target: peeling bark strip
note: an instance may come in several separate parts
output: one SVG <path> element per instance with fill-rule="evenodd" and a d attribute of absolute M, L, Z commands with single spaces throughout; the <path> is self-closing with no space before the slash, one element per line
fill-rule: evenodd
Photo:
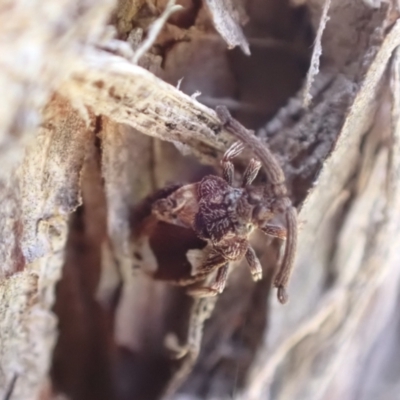
<path fill-rule="evenodd" d="M 154 43 L 157 37 L 171 14 L 182 9 L 183 7 L 179 5 L 175 5 L 175 0 L 169 0 L 169 1 L 162 15 L 152 24 L 150 28 L 146 38 L 141 44 L 136 51 L 132 59 L 133 64 L 137 64 L 141 57 L 150 50 L 151 47 Z"/>
<path fill-rule="evenodd" d="M 312 84 L 316 76 L 319 72 L 320 60 L 322 53 L 322 37 L 325 27 L 329 20 L 328 13 L 331 4 L 331 0 L 325 0 L 322 13 L 320 22 L 318 28 L 314 46 L 311 61 L 309 70 L 307 76 L 303 94 L 303 103 L 304 107 L 308 107 L 312 99 L 311 92 L 310 94 Z"/>
<path fill-rule="evenodd" d="M 230 49 L 239 46 L 246 55 L 250 56 L 250 49 L 246 38 L 239 24 L 241 22 L 238 11 L 236 10 L 232 0 L 206 0 L 206 3 L 212 15 L 215 27 L 227 44 Z"/>
<path fill-rule="evenodd" d="M 71 79 L 61 87 L 61 92 L 73 99 L 76 104 L 82 103 L 88 105 L 98 114 L 103 114 L 117 122 L 129 125 L 144 134 L 169 141 L 177 141 L 186 146 L 201 158 L 209 161 L 214 160 L 217 154 L 216 149 L 221 151 L 225 149 L 232 140 L 226 132 L 221 130 L 220 123 L 214 112 L 172 86 L 158 78 L 143 68 L 133 65 L 124 59 L 99 51 L 92 51 L 90 56 L 86 57 Z"/>

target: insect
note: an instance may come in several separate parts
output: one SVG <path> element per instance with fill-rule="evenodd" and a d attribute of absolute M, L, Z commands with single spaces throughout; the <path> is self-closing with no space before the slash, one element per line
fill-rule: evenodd
<path fill-rule="evenodd" d="M 246 258 L 254 282 L 262 278 L 262 268 L 254 250 L 249 243 L 249 237 L 254 229 L 258 229 L 270 236 L 276 237 L 286 242 L 282 263 L 273 283 L 277 290 L 278 300 L 283 304 L 287 302 L 288 296 L 286 290 L 295 258 L 297 238 L 297 213 L 288 196 L 283 172 L 275 158 L 266 146 L 250 131 L 245 128 L 237 121 L 233 119 L 225 107 L 217 107 L 216 112 L 223 126 L 240 141 L 233 144 L 225 153 L 221 162 L 223 177 L 211 175 L 205 177 L 199 182 L 175 187 L 160 193 L 151 202 L 152 221 L 149 225 L 155 227 L 148 236 L 154 244 L 154 234 L 162 227 L 177 230 L 183 239 L 187 233 L 186 242 L 186 267 L 191 270 L 184 276 L 180 273 L 169 279 L 176 284 L 184 286 L 192 285 L 189 290 L 190 295 L 204 297 L 217 295 L 225 289 L 230 263 Z M 241 187 L 233 187 L 234 167 L 232 160 L 243 151 L 245 146 L 249 147 L 257 158 L 252 159 L 244 172 Z M 266 185 L 255 186 L 253 182 L 262 166 L 267 179 Z M 204 282 L 215 272 L 214 282 Z M 284 219 L 283 225 L 279 223 L 279 217 Z M 194 285 L 200 281 L 202 285 Z M 177 264 L 183 265 L 181 261 Z"/>
<path fill-rule="evenodd" d="M 185 185 L 178 184 L 158 190 L 136 206 L 132 213 L 131 219 L 134 268 L 148 273 L 155 279 L 187 287 L 187 292 L 195 297 L 191 308 L 186 339 L 181 345 L 176 335 L 170 334 L 166 343 L 168 350 L 173 352 L 180 363 L 165 390 L 166 395 L 175 392 L 189 374 L 199 354 L 204 323 L 210 316 L 217 300 L 214 296 L 224 291 L 230 263 L 246 258 L 253 278 L 257 281 L 263 277 L 260 263 L 249 243 L 249 238 L 253 229 L 260 229 L 266 234 L 286 242 L 283 261 L 273 283 L 278 289 L 278 300 L 284 304 L 288 298 L 286 290 L 295 257 L 297 237 L 297 214 L 288 197 L 283 173 L 278 163 L 265 145 L 253 134 L 232 118 L 226 108 L 218 107 L 216 111 L 222 126 L 240 140 L 231 146 L 225 153 L 221 161 L 222 177 L 208 175 L 199 182 Z M 256 157 L 251 160 L 243 175 L 240 187 L 234 187 L 234 171 L 233 160 L 247 145 Z M 252 184 L 262 166 L 268 183 L 258 186 Z"/>

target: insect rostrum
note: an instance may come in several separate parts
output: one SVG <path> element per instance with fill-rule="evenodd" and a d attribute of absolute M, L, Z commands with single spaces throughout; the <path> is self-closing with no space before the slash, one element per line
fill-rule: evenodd
<path fill-rule="evenodd" d="M 268 235 L 286 240 L 286 244 L 282 264 L 275 278 L 274 285 L 278 290 L 278 298 L 281 303 L 286 303 L 288 299 L 286 289 L 295 259 L 297 236 L 297 214 L 288 197 L 283 172 L 275 158 L 266 146 L 255 135 L 232 118 L 225 107 L 217 107 L 216 112 L 223 126 L 241 141 L 233 144 L 226 152 L 221 162 L 223 178 L 211 175 L 204 177 L 200 182 L 182 186 L 164 198 L 156 200 L 152 206 L 152 213 L 159 221 L 193 230 L 199 239 L 206 243 L 206 247 L 202 250 L 205 256 L 188 278 L 179 279 L 176 283 L 182 285 L 189 285 L 203 280 L 216 270 L 215 282 L 190 289 L 191 294 L 197 296 L 206 296 L 215 295 L 222 292 L 225 286 L 230 262 L 246 258 L 253 278 L 256 281 L 262 278 L 262 271 L 260 263 L 249 243 L 249 236 L 254 229 L 259 229 Z M 258 159 L 252 159 L 244 174 L 241 186 L 237 188 L 232 186 L 234 171 L 232 159 L 243 150 L 247 145 Z M 267 184 L 259 186 L 251 185 L 262 165 L 267 179 Z M 284 226 L 280 226 L 275 220 L 280 215 L 284 216 Z"/>

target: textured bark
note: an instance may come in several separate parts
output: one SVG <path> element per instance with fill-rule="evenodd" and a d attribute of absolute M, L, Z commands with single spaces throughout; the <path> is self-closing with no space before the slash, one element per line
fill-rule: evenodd
<path fill-rule="evenodd" d="M 181 0 L 182 10 L 165 0 L 98 0 L 28 1 L 16 0 L 0 10 L 0 85 L 3 94 L 0 127 L 0 399 L 157 399 L 168 386 L 174 398 L 307 399 L 394 399 L 398 398 L 399 316 L 396 308 L 400 278 L 397 245 L 400 239 L 400 127 L 400 26 L 395 2 L 307 0 L 203 1 Z M 301 222 L 296 267 L 289 289 L 291 301 L 287 306 L 278 305 L 270 285 L 279 257 L 278 243 L 256 234 L 252 242 L 263 265 L 265 279 L 254 284 L 242 264 L 234 267 L 226 291 L 213 302 L 191 300 L 182 289 L 152 280 L 135 266 L 132 237 L 134 208 L 145 196 L 171 183 L 195 181 L 209 173 L 220 173 L 218 160 L 233 138 L 222 129 L 212 107 L 224 104 L 271 148 L 281 164 Z M 188 342 L 187 356 L 174 361 L 165 345 Z M 250 155 L 247 151 L 237 162 L 240 172 Z M 194 318 L 193 310 L 208 309 L 199 320 Z M 201 350 L 197 347 L 204 321 L 205 327 Z"/>

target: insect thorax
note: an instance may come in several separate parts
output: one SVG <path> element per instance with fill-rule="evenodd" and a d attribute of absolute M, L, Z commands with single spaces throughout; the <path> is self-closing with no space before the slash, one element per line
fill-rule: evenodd
<path fill-rule="evenodd" d="M 199 236 L 216 244 L 228 237 L 232 237 L 236 236 L 238 239 L 247 237 L 252 229 L 251 219 L 252 220 L 253 207 L 248 201 L 248 197 L 246 189 L 242 188 L 234 188 L 221 178 L 214 176 L 207 176 L 199 183 L 198 192 L 199 209 L 195 218 L 194 227 Z"/>

